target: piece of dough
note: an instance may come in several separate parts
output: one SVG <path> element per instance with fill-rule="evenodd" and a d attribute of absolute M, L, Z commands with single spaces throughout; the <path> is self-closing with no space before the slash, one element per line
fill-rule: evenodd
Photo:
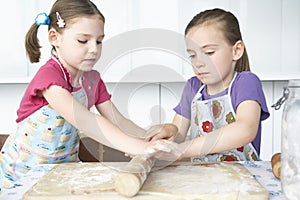
<path fill-rule="evenodd" d="M 147 158 L 139 156 L 135 156 L 122 170 L 123 172 L 121 173 L 116 177 L 114 187 L 115 185 L 115 190 L 120 194 L 126 197 L 132 197 L 136 195 L 137 194 L 144 183 L 153 166 L 155 161 L 154 158 Z"/>
<path fill-rule="evenodd" d="M 174 165 L 155 171 L 151 172 L 137 195 L 131 198 L 134 200 L 188 200 L 192 199 L 219 200 L 230 200 L 234 199 L 251 200 L 255 199 L 264 200 L 269 199 L 268 191 L 259 184 L 248 170 L 240 164 L 234 163 L 198 164 L 186 163 L 181 163 L 178 165 Z M 117 163 L 68 163 L 59 164 L 43 177 L 23 196 L 23 200 L 103 200 L 128 200 L 129 198 L 120 195 L 115 191 L 114 186 L 115 179 L 119 173 L 119 171 L 124 172 L 123 170 L 127 163 Z"/>
<path fill-rule="evenodd" d="M 94 193 L 99 193 L 109 191 L 114 191 L 114 178 L 118 175 L 118 171 L 121 166 L 109 166 L 99 163 L 65 163 L 56 165 L 50 172 L 46 174 L 34 185 L 32 189 L 35 194 L 42 196 L 53 195 L 65 195 L 67 194 L 78 195 Z"/>
<path fill-rule="evenodd" d="M 135 174 L 129 173 L 120 173 L 116 179 L 115 183 L 114 185 L 117 192 L 122 195 L 128 197 L 132 197 L 136 195 L 139 191 L 142 185 L 141 181 L 140 180 Z"/>

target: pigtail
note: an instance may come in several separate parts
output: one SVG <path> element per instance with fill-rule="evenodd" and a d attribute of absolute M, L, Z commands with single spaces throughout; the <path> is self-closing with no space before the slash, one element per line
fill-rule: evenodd
<path fill-rule="evenodd" d="M 41 53 L 41 47 L 38 38 L 38 30 L 39 26 L 43 25 L 47 25 L 49 30 L 53 27 L 58 33 L 62 33 L 62 32 L 69 21 L 73 19 L 81 16 L 92 15 L 98 15 L 105 23 L 105 18 L 100 12 L 94 3 L 89 0 L 57 0 L 53 5 L 49 15 L 45 13 L 39 13 L 35 19 L 35 23 L 31 26 L 26 35 L 25 39 L 25 43 L 26 53 L 29 58 L 31 63 L 36 63 L 40 61 Z M 52 50 L 56 51 L 55 50 L 54 46 Z"/>
<path fill-rule="evenodd" d="M 41 53 L 40 49 L 41 47 L 39 43 L 39 41 L 37 36 L 39 25 L 38 27 L 36 23 L 34 23 L 30 28 L 26 35 L 25 39 L 25 43 L 26 53 L 29 58 L 30 62 L 33 63 L 37 63 L 40 61 Z"/>

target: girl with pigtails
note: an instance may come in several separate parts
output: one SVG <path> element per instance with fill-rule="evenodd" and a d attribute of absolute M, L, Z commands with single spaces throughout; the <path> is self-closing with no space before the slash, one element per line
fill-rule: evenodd
<path fill-rule="evenodd" d="M 17 114 L 17 129 L 7 139 L 1 151 L 0 158 L 0 184 L 1 189 L 10 187 L 36 165 L 78 161 L 79 137 L 80 130 L 87 136 L 103 144 L 132 155 L 143 155 L 150 151 L 154 152 L 164 145 L 163 140 L 152 142 L 142 139 L 148 133 L 121 114 L 114 105 L 99 72 L 92 69 L 101 56 L 102 41 L 104 37 L 104 25 L 105 19 L 96 6 L 89 0 L 57 0 L 53 5 L 49 14 L 43 13 L 37 15 L 35 22 L 27 32 L 25 44 L 27 54 L 31 62 L 39 62 L 40 56 L 40 47 L 37 35 L 40 26 L 48 25 L 48 40 L 52 47 L 51 57 L 37 72 L 28 86 L 21 101 Z M 165 132 L 169 135 L 173 135 L 178 129 L 173 125 L 167 125 L 159 128 L 158 132 Z M 88 111 L 94 105 L 100 114 Z"/>

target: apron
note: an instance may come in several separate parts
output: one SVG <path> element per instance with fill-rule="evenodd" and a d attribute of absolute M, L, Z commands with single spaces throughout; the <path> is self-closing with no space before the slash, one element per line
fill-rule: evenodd
<path fill-rule="evenodd" d="M 230 85 L 227 94 L 225 95 L 207 100 L 202 100 L 202 96 L 201 92 L 206 87 L 203 84 L 198 91 L 193 99 L 191 107 L 191 117 L 190 140 L 207 134 L 212 131 L 213 131 L 229 124 L 235 121 L 236 115 L 232 106 L 230 94 L 232 84 L 236 76 L 236 73 Z M 247 144 L 247 145 L 228 151 L 218 153 L 214 154 L 210 154 L 202 156 L 191 157 L 191 162 L 209 162 L 232 161 L 242 161 L 249 160 L 253 161 L 258 160 L 258 155 L 255 149 L 251 143 Z"/>
<path fill-rule="evenodd" d="M 78 161 L 79 139 L 79 130 L 68 122 L 53 109 L 52 109 L 50 105 L 47 105 L 42 107 L 28 117 L 22 122 L 18 124 L 16 132 L 9 136 L 2 149 L 0 156 L 0 175 L 1 173 L 0 187 L 7 188 L 13 185 L 13 182 L 20 178 L 36 165 L 41 164 L 53 164 L 65 162 L 74 162 Z M 76 92 L 72 92 L 72 96 L 83 105 L 87 107 L 88 103 L 86 93 L 82 85 L 82 79 L 80 79 L 80 88 Z M 65 79 L 67 82 L 67 77 L 59 61 L 54 57 L 52 57 L 59 65 L 64 74 Z"/>

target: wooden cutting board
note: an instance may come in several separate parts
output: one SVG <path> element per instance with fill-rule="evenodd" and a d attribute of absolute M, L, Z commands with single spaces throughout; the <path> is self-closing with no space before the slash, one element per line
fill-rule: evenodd
<path fill-rule="evenodd" d="M 235 200 L 260 200 L 269 199 L 268 192 L 256 181 L 248 170 L 240 164 L 236 163 L 214 163 L 202 164 L 180 163 L 181 164 L 172 165 L 160 170 L 154 171 L 150 173 L 140 192 L 132 199 L 137 200 L 160 199 L 164 200 L 189 199 L 218 200 L 222 199 Z M 88 200 L 107 199 L 111 200 L 128 199 L 119 195 L 114 189 L 114 179 L 122 168 L 127 163 L 64 163 L 56 166 L 48 173 L 41 178 L 31 189 L 24 194 L 23 200 L 64 200 L 68 199 L 77 200 Z"/>

